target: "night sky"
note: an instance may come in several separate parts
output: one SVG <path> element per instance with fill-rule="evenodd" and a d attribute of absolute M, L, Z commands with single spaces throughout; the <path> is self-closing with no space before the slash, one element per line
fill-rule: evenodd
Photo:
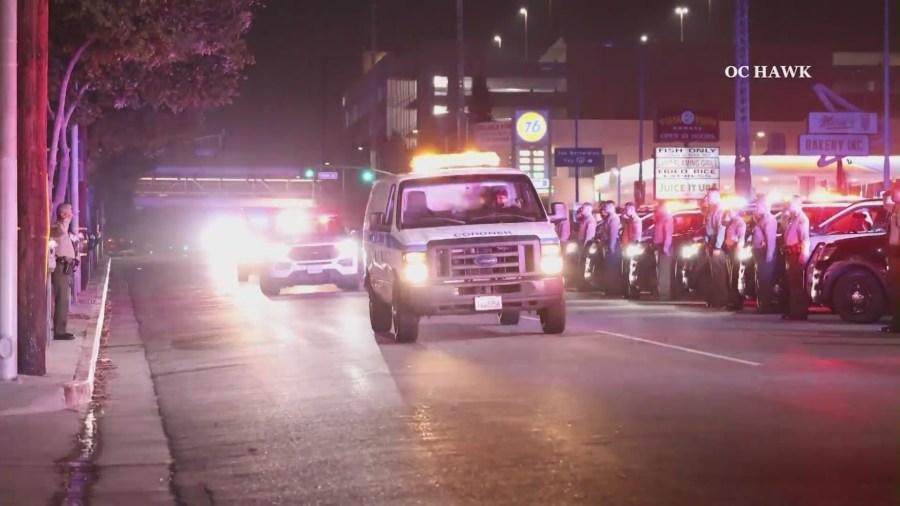
<path fill-rule="evenodd" d="M 252 164 L 314 164 L 339 158 L 342 117 L 340 105 L 342 93 L 362 74 L 362 50 L 368 46 L 371 0 L 267 0 L 267 5 L 258 12 L 248 39 L 258 63 L 251 69 L 235 104 L 210 114 L 207 130 L 216 132 L 223 128 L 229 133 L 227 158 L 230 162 Z M 488 40 L 496 33 L 503 35 L 504 47 L 512 58 L 521 55 L 524 38 L 523 22 L 517 13 L 520 6 L 528 5 L 532 56 L 537 54 L 563 32 L 570 37 L 615 41 L 631 41 L 646 32 L 658 41 L 678 41 L 678 17 L 673 13 L 674 5 L 687 5 L 691 11 L 685 18 L 685 38 L 687 42 L 730 42 L 733 28 L 733 0 L 712 0 L 711 23 L 706 0 L 465 0 L 466 36 Z M 838 49 L 880 51 L 883 4 L 878 0 L 847 1 L 829 0 L 750 0 L 751 44 L 767 42 L 821 43 L 833 45 Z M 378 49 L 391 51 L 402 50 L 426 39 L 455 37 L 455 0 L 377 0 Z M 893 16 L 892 27 L 898 27 L 898 16 Z"/>

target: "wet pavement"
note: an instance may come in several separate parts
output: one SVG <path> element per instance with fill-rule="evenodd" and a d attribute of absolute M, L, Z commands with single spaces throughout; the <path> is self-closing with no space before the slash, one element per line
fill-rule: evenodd
<path fill-rule="evenodd" d="M 842 324 L 831 316 L 815 316 L 812 322 L 781 322 L 777 317 L 709 312 L 697 306 L 609 301 L 574 294 L 569 305 L 569 330 L 562 336 L 542 336 L 537 320 L 524 318 L 518 327 L 500 327 L 492 316 L 423 320 L 419 343 L 404 346 L 370 332 L 365 293 L 342 293 L 332 289 L 296 289 L 269 300 L 252 283 L 237 285 L 227 271 L 209 274 L 205 268 L 158 262 L 117 265 L 128 280 L 174 463 L 174 492 L 187 504 L 561 504 L 900 505 L 900 340 L 880 337 L 875 328 Z"/>

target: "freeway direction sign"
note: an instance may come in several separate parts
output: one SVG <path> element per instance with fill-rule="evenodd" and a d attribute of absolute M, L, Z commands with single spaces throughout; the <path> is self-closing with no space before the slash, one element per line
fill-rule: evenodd
<path fill-rule="evenodd" d="M 604 159 L 602 149 L 598 148 L 556 148 L 554 151 L 554 161 L 556 167 L 594 167 L 603 168 L 604 164 Z"/>
<path fill-rule="evenodd" d="M 329 172 L 320 171 L 318 174 L 318 179 L 323 180 L 337 180 L 338 178 L 338 172 L 334 171 L 327 171 Z"/>
<path fill-rule="evenodd" d="M 839 134 L 804 134 L 799 136 L 799 141 L 798 154 L 803 155 L 832 156 L 869 156 L 869 137 L 865 135 Z"/>

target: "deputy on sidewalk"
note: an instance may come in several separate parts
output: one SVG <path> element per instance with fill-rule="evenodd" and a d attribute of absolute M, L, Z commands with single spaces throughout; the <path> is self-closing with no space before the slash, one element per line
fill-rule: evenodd
<path fill-rule="evenodd" d="M 54 340 L 71 340 L 76 337 L 67 330 L 69 306 L 69 300 L 72 284 L 72 276 L 77 266 L 77 260 L 75 247 L 69 232 L 69 228 L 73 215 L 72 206 L 66 202 L 57 207 L 57 220 L 51 228 L 50 236 L 56 243 L 56 258 L 55 267 L 51 276 L 52 296 L 54 305 L 53 314 L 53 324 Z"/>
<path fill-rule="evenodd" d="M 642 221 L 638 215 L 636 205 L 631 202 L 627 202 L 624 207 L 622 218 L 623 223 L 621 245 L 622 250 L 626 250 L 629 245 L 635 245 L 640 244 L 643 232 L 642 225 Z M 631 268 L 634 260 L 626 255 L 622 255 L 622 277 L 625 288 L 625 296 L 628 298 L 635 298 L 640 295 L 637 293 L 633 293 L 633 288 L 630 282 Z"/>
<path fill-rule="evenodd" d="M 787 312 L 781 317 L 786 320 L 806 320 L 808 316 L 809 299 L 804 286 L 804 270 L 810 254 L 809 220 L 802 208 L 802 198 L 794 195 L 789 204 L 787 210 L 787 222 L 784 235 L 785 266 L 788 289 L 788 299 Z"/>
<path fill-rule="evenodd" d="M 756 203 L 755 214 L 755 221 L 752 233 L 752 241 L 751 245 L 756 271 L 757 314 L 773 314 L 778 310 L 773 306 L 774 300 L 773 288 L 774 284 L 776 243 L 777 231 L 777 221 L 771 212 L 769 203 L 765 199 L 761 199 Z"/>
<path fill-rule="evenodd" d="M 728 285 L 727 309 L 738 311 L 743 308 L 743 298 L 739 289 L 741 266 L 740 254 L 744 247 L 746 236 L 746 225 L 741 212 L 735 209 L 730 209 L 723 214 L 723 222 L 726 227 L 724 243 L 723 247 L 726 261 Z"/>
<path fill-rule="evenodd" d="M 705 295 L 708 308 L 722 308 L 726 303 L 728 283 L 726 259 L 723 249 L 725 234 L 725 227 L 722 222 L 724 212 L 721 206 L 721 199 L 719 191 L 712 188 L 708 193 L 706 199 L 706 211 L 705 224 L 707 248 L 706 248 L 710 271 L 710 285 Z"/>
<path fill-rule="evenodd" d="M 658 296 L 660 300 L 667 301 L 672 299 L 671 289 L 672 271 L 672 242 L 674 230 L 674 218 L 667 208 L 666 203 L 660 201 L 655 212 L 655 223 L 653 233 L 653 244 L 655 252 Z"/>
<path fill-rule="evenodd" d="M 603 219 L 600 234 L 600 244 L 604 260 L 603 269 L 604 293 L 609 296 L 621 296 L 623 286 L 621 272 L 621 257 L 620 238 L 621 220 L 617 213 L 615 203 L 608 201 L 603 204 L 601 211 Z"/>
<path fill-rule="evenodd" d="M 890 302 L 891 324 L 880 329 L 883 333 L 900 334 L 900 204 L 900 187 L 896 183 L 891 190 L 884 195 L 884 205 L 889 214 L 888 227 L 887 264 L 888 270 L 887 272 Z"/>

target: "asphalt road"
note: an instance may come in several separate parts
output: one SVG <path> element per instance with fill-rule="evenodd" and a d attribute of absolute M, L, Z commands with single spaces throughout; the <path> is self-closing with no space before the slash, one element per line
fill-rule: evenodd
<path fill-rule="evenodd" d="M 271 300 L 261 295 L 254 283 L 237 285 L 229 274 L 168 263 L 118 264 L 127 275 L 175 464 L 175 492 L 188 504 L 375 504 L 870 505 L 900 505 L 900 339 L 881 338 L 875 328 L 842 324 L 833 316 L 815 316 L 812 322 L 783 322 L 776 317 L 709 312 L 697 306 L 613 301 L 574 295 L 569 305 L 569 330 L 563 336 L 543 336 L 536 320 L 524 319 L 518 327 L 500 327 L 491 316 L 423 320 L 419 343 L 404 346 L 370 332 L 365 293 L 344 294 L 333 289 L 297 289 Z"/>

